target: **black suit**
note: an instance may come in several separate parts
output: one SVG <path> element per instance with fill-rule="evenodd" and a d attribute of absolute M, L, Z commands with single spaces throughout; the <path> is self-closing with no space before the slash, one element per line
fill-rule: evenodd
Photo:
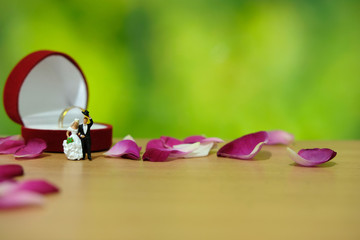
<path fill-rule="evenodd" d="M 87 130 L 86 134 L 84 133 L 83 124 L 79 125 L 79 130 L 80 138 L 82 143 L 83 157 L 85 160 L 85 154 L 87 154 L 88 158 L 91 159 L 91 138 L 90 129 L 93 124 L 93 121 L 90 117 L 90 122 L 91 123 L 87 124 Z M 86 136 L 83 138 L 80 136 L 82 135 Z"/>

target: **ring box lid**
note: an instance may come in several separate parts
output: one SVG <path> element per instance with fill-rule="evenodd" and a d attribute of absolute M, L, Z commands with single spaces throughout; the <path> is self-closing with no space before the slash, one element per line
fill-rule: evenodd
<path fill-rule="evenodd" d="M 76 106 L 86 109 L 88 101 L 88 86 L 84 75 L 80 67 L 71 57 L 64 53 L 53 51 L 42 50 L 31 53 L 22 59 L 14 68 L 11 72 L 5 85 L 3 97 L 3 101 L 5 109 L 9 117 L 17 123 L 29 128 L 52 129 L 58 129 L 57 125 L 60 114 L 67 108 L 71 106 Z"/>

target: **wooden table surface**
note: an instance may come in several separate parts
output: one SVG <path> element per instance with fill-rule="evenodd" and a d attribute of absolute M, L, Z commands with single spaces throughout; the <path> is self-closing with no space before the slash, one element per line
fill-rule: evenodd
<path fill-rule="evenodd" d="M 182 159 L 159 163 L 103 157 L 101 153 L 93 153 L 93 161 L 68 161 L 63 154 L 45 153 L 40 159 L 16 161 L 11 155 L 0 155 L 0 164 L 18 163 L 24 167 L 25 173 L 19 180 L 44 178 L 61 187 L 61 193 L 47 196 L 45 205 L 41 207 L 32 207 L 0 212 L 0 240 L 21 240 L 32 239 L 36 240 L 99 239 L 292 239 L 347 239 L 360 239 L 360 141 L 298 141 L 292 147 L 296 150 L 303 148 L 327 147 L 339 152 L 333 160 L 318 167 L 307 168 L 294 165 L 288 156 L 285 146 L 265 146 L 254 160 L 239 160 L 217 157 L 215 150 L 210 156 L 202 158 Z M 146 140 L 140 140 L 138 144 L 145 148 Z"/>

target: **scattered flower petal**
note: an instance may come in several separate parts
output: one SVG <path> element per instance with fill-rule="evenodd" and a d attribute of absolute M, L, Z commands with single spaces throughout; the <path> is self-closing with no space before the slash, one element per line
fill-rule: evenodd
<path fill-rule="evenodd" d="M 149 148 L 151 149 L 147 149 L 143 156 L 143 160 L 155 162 L 163 162 L 167 160 L 170 154 L 170 151 L 156 148 Z"/>
<path fill-rule="evenodd" d="M 36 205 L 41 205 L 44 203 L 44 199 L 42 195 L 39 194 L 34 192 L 22 191 L 14 191 L 16 192 L 11 192 L 7 194 L 3 195 L 2 196 L 0 191 L 0 209 L 7 209 L 12 208 L 29 206 Z"/>
<path fill-rule="evenodd" d="M 6 165 L 0 165 L 0 182 L 4 180 L 7 180 L 18 176 L 22 176 L 24 173 L 23 168 L 21 165 L 13 164 L 8 164 Z"/>
<path fill-rule="evenodd" d="M 298 164 L 304 166 L 315 166 L 326 162 L 331 160 L 332 159 L 336 156 L 337 152 L 327 148 L 323 148 L 305 149 L 301 149 L 297 154 L 295 151 L 288 147 L 287 150 L 290 156 L 290 158 Z"/>
<path fill-rule="evenodd" d="M 135 142 L 134 138 L 130 135 L 126 135 L 123 139 L 124 140 L 131 140 Z"/>
<path fill-rule="evenodd" d="M 33 138 L 35 139 L 30 139 L 23 148 L 19 149 L 14 155 L 15 158 L 21 158 L 28 159 L 35 158 L 41 155 L 44 150 L 45 150 L 47 146 L 45 141 L 41 139 L 37 138 Z"/>
<path fill-rule="evenodd" d="M 18 207 L 22 207 L 32 205 L 41 205 L 44 203 L 44 199 L 42 195 L 59 192 L 58 188 L 52 184 L 44 180 L 28 180 L 23 182 L 14 182 L 8 181 L 0 183 L 0 209 L 5 209 Z"/>
<path fill-rule="evenodd" d="M 225 142 L 222 139 L 214 137 L 208 138 L 205 137 L 200 135 L 194 135 L 196 136 L 191 136 L 184 139 L 183 143 L 193 143 L 197 142 L 204 143 L 212 142 L 214 143 L 218 143 Z"/>
<path fill-rule="evenodd" d="M 160 148 L 153 148 L 147 149 L 143 156 L 143 160 L 145 160 L 155 162 L 162 162 L 167 160 L 170 158 L 181 158 L 194 151 L 201 145 L 198 141 L 197 143 L 191 144 L 182 144 L 176 145 L 175 144 L 173 148 L 164 148 L 166 147 Z"/>
<path fill-rule="evenodd" d="M 3 138 L 0 139 L 0 154 L 13 154 L 21 148 L 23 148 L 25 144 L 24 140 L 21 136 L 15 135 L 16 136 L 11 136 Z"/>
<path fill-rule="evenodd" d="M 226 157 L 240 159 L 250 159 L 254 157 L 260 150 L 263 145 L 267 142 L 268 138 L 268 133 L 264 131 L 259 131 L 261 132 L 258 132 L 246 135 L 234 140 L 234 141 L 230 142 L 225 145 L 218 151 L 217 155 L 221 157 Z"/>
<path fill-rule="evenodd" d="M 203 137 L 205 136 L 197 135 L 193 135 L 195 136 L 190 136 L 184 139 L 183 142 L 184 143 L 192 143 L 199 142 L 207 138 Z"/>
<path fill-rule="evenodd" d="M 222 140 L 222 139 L 214 137 L 210 137 L 212 138 L 206 138 L 200 141 L 200 143 L 206 143 L 213 142 L 214 144 L 219 143 L 225 142 Z"/>
<path fill-rule="evenodd" d="M 198 142 L 193 144 L 197 144 L 196 149 L 195 149 L 192 151 L 183 156 L 184 158 L 201 157 L 208 156 L 208 155 L 210 151 L 213 147 L 215 143 L 214 142 L 202 143 Z M 177 149 L 181 149 L 184 145 L 190 145 L 188 144 L 182 144 L 180 145 L 173 146 Z"/>
<path fill-rule="evenodd" d="M 28 180 L 18 184 L 16 188 L 16 191 L 28 191 L 35 192 L 41 194 L 46 194 L 55 193 L 59 192 L 59 188 L 52 184 L 44 180 Z"/>
<path fill-rule="evenodd" d="M 178 140 L 178 139 L 166 136 L 162 136 L 160 139 L 164 146 L 164 147 L 168 148 L 172 148 L 175 145 L 181 144 L 184 142 L 180 140 Z"/>
<path fill-rule="evenodd" d="M 162 162 L 174 158 L 183 158 L 200 157 L 207 156 L 211 149 L 215 147 L 216 143 L 223 142 L 223 140 L 216 138 L 206 138 L 202 136 L 191 136 L 187 138 L 182 141 L 171 137 L 163 136 L 159 139 L 154 139 L 149 141 L 146 147 L 146 151 L 143 156 L 143 160 L 158 162 Z"/>
<path fill-rule="evenodd" d="M 273 131 L 268 131 L 268 140 L 266 144 L 269 145 L 282 144 L 287 145 L 293 142 L 294 140 L 294 136 L 291 134 L 287 132 L 280 130 L 275 130 Z"/>
<path fill-rule="evenodd" d="M 129 135 L 122 140 L 116 143 L 111 149 L 104 153 L 105 156 L 114 157 L 120 157 L 129 159 L 133 159 L 135 160 L 140 159 L 140 153 L 141 147 L 138 146 L 133 138 Z"/>
<path fill-rule="evenodd" d="M 146 151 L 150 149 L 163 148 L 167 148 L 164 145 L 163 141 L 160 139 L 153 139 L 149 141 L 146 146 Z"/>

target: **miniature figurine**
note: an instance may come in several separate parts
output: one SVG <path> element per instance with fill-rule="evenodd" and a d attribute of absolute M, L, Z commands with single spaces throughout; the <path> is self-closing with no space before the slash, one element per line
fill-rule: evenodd
<path fill-rule="evenodd" d="M 80 160 L 83 156 L 82 144 L 80 139 L 77 134 L 78 134 L 79 123 L 79 119 L 75 119 L 67 130 L 66 135 L 67 135 L 67 139 L 63 141 L 63 146 L 64 152 L 68 159 L 71 160 Z"/>
<path fill-rule="evenodd" d="M 93 120 L 92 119 L 89 115 L 89 112 L 86 110 L 82 112 L 84 114 L 83 125 L 82 123 L 79 127 L 79 134 L 81 141 L 83 154 L 83 158 L 84 160 L 87 153 L 88 158 L 90 161 L 92 160 L 91 155 L 91 140 L 90 129 L 93 124 Z"/>

